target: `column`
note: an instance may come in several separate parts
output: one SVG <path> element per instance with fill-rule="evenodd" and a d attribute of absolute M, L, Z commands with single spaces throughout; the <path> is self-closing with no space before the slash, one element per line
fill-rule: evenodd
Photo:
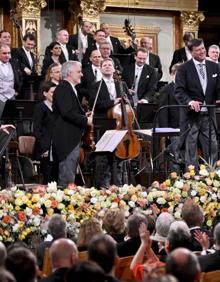
<path fill-rule="evenodd" d="M 182 11 L 181 14 L 182 32 L 183 35 L 186 32 L 190 32 L 194 33 L 195 37 L 199 36 L 198 35 L 198 31 L 200 22 L 204 21 L 205 17 L 203 12 L 199 11 Z"/>

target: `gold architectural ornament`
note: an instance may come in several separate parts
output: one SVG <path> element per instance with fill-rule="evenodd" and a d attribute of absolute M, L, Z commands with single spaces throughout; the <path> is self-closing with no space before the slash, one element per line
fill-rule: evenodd
<path fill-rule="evenodd" d="M 77 31 L 77 25 L 79 22 L 79 15 L 83 14 L 82 13 L 80 6 L 80 4 L 75 0 L 69 0 L 68 5 L 68 9 L 71 15 L 70 20 L 68 24 L 68 29 L 70 32 L 71 33 L 76 33 Z"/>
<path fill-rule="evenodd" d="M 45 8 L 47 6 L 47 2 L 44 0 L 19 0 L 17 4 L 17 5 L 16 9 L 18 14 L 20 14 L 28 16 L 32 15 L 30 16 L 34 17 L 32 16 L 38 17 L 40 14 L 41 9 Z"/>
<path fill-rule="evenodd" d="M 83 18 L 88 18 L 86 19 L 94 18 L 98 18 L 100 14 L 101 13 L 105 10 L 106 6 L 106 0 L 81 0 L 80 6 L 83 13 Z"/>
<path fill-rule="evenodd" d="M 183 33 L 186 32 L 192 32 L 196 34 L 194 35 L 197 35 L 199 27 L 200 22 L 204 21 L 205 17 L 203 12 L 199 11 L 182 11 L 181 13 L 181 17 L 183 28 Z"/>

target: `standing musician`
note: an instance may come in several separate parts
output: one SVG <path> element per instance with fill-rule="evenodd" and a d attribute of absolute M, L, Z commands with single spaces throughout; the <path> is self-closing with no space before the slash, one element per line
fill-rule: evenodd
<path fill-rule="evenodd" d="M 94 86 L 91 92 L 91 97 L 92 103 L 95 99 L 96 95 L 98 95 L 97 102 L 95 106 L 95 117 L 107 117 L 107 112 L 112 109 L 115 105 L 119 104 L 122 98 L 122 94 L 120 88 L 120 82 L 113 79 L 113 75 L 115 71 L 113 59 L 109 58 L 105 59 L 101 62 L 101 71 L 103 76 L 102 80 L 94 84 Z M 104 155 L 106 156 L 96 156 L 96 165 L 95 176 L 94 178 L 96 183 L 94 184 L 98 189 L 98 187 L 107 188 L 112 184 L 122 186 L 125 182 L 123 172 L 123 162 L 112 155 L 110 156 Z M 123 81 L 122 86 L 123 90 L 129 97 L 127 86 Z M 100 90 L 98 93 L 98 89 Z"/>
<path fill-rule="evenodd" d="M 80 104 L 75 86 L 81 82 L 82 73 L 81 70 L 81 63 L 76 61 L 69 61 L 62 64 L 61 74 L 62 80 L 54 92 L 53 100 L 54 128 L 52 142 L 54 156 L 58 158 L 59 164 L 59 169 L 58 184 L 63 187 L 75 181 L 75 176 L 80 150 L 80 143 L 82 136 L 88 125 L 92 125 L 92 117 L 86 115 Z"/>

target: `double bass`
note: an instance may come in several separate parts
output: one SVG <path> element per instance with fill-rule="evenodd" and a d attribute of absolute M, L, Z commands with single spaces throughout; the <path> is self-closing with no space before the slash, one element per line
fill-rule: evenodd
<path fill-rule="evenodd" d="M 119 130 L 127 130 L 126 134 L 120 142 L 117 147 L 115 151 L 115 156 L 122 160 L 128 159 L 130 160 L 135 158 L 139 156 L 141 150 L 141 146 L 137 136 L 133 130 L 133 126 L 135 118 L 133 109 L 132 108 L 123 90 L 123 85 L 121 80 L 118 80 L 122 99 L 121 99 L 120 103 L 114 106 L 113 108 L 109 109 L 107 114 L 109 118 L 115 118 L 116 120 L 116 129 Z"/>

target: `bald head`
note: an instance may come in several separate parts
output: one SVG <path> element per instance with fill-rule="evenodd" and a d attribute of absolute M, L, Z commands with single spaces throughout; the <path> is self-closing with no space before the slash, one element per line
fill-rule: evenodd
<path fill-rule="evenodd" d="M 184 281 L 190 282 L 199 281 L 200 276 L 200 272 L 201 272 L 197 257 L 190 251 L 184 248 L 178 248 L 169 254 L 166 263 L 166 272 L 175 276 L 179 281 L 180 282 L 186 282 Z"/>
<path fill-rule="evenodd" d="M 0 243 L 0 267 L 4 265 L 7 254 L 6 248 L 4 244 L 1 242 Z"/>
<path fill-rule="evenodd" d="M 52 264 L 53 269 L 58 268 L 65 267 L 69 267 L 75 264 L 78 258 L 78 252 L 77 248 L 75 244 L 72 240 L 64 238 L 60 238 L 62 239 L 55 240 L 50 248 L 49 252 Z"/>

